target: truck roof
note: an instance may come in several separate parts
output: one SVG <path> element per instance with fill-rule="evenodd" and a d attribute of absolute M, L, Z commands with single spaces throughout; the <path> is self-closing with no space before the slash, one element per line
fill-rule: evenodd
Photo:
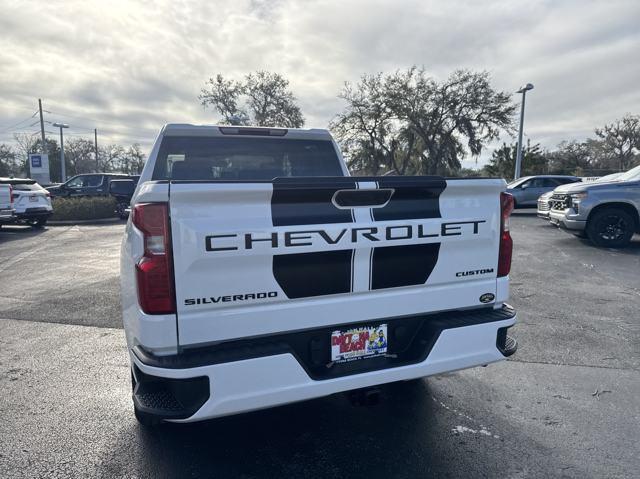
<path fill-rule="evenodd" d="M 332 139 L 330 132 L 325 129 L 283 128 L 247 126 L 223 125 L 203 125 L 172 123 L 168 123 L 162 128 L 161 135 L 168 136 L 245 136 L 272 137 L 276 137 L 292 139 L 307 139 L 328 140 Z"/>

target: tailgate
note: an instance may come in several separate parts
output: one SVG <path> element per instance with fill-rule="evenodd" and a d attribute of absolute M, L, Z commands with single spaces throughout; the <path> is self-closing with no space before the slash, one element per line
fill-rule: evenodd
<path fill-rule="evenodd" d="M 310 328 L 447 310 L 482 306 L 481 295 L 495 295 L 500 223 L 499 192 L 505 188 L 503 180 L 447 180 L 437 177 L 340 177 L 332 178 L 283 178 L 265 182 L 244 183 L 174 181 L 170 186 L 170 205 L 179 341 L 182 346 Z"/>

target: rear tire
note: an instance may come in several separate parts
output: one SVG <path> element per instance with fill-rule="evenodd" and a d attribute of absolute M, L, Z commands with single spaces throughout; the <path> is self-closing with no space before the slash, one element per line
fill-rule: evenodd
<path fill-rule="evenodd" d="M 156 428 L 163 424 L 163 421 L 157 417 L 141 411 L 134 406 L 134 414 L 137 420 L 140 425 L 146 428 Z"/>
<path fill-rule="evenodd" d="M 635 223 L 634 219 L 630 214 L 623 210 L 618 208 L 605 208 L 596 211 L 588 221 L 586 229 L 586 233 L 590 240 L 596 245 L 601 247 L 616 248 L 620 248 L 625 246 L 630 242 L 635 230 Z"/>
<path fill-rule="evenodd" d="M 125 220 L 128 218 L 128 214 L 125 211 L 128 206 L 128 204 L 120 202 L 117 205 L 116 209 L 116 213 L 121 220 Z"/>

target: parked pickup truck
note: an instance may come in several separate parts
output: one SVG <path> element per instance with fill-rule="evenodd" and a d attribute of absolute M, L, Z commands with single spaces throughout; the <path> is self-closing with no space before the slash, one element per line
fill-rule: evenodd
<path fill-rule="evenodd" d="M 7 184 L 0 184 L 0 226 L 5 223 L 12 223 L 15 219 L 15 211 L 13 205 L 12 185 Z"/>
<path fill-rule="evenodd" d="M 587 236 L 594 244 L 604 247 L 622 247 L 627 245 L 635 233 L 640 233 L 640 165 L 624 173 L 611 181 L 573 184 L 561 186 L 555 189 L 551 197 L 547 200 L 549 209 L 548 218 L 551 223 L 578 236 Z"/>
<path fill-rule="evenodd" d="M 109 186 L 111 181 L 121 179 L 127 179 L 131 178 L 129 175 L 117 173 L 90 173 L 88 174 L 80 174 L 71 178 L 64 183 L 48 186 L 47 189 L 50 193 L 52 197 L 72 197 L 95 196 L 105 196 L 109 194 Z"/>
<path fill-rule="evenodd" d="M 130 202 L 140 177 L 139 175 L 134 175 L 127 179 L 111 180 L 109 184 L 109 194 L 116 199 L 116 214 L 121 219 L 125 219 L 128 217 L 130 210 Z"/>
<path fill-rule="evenodd" d="M 123 318 L 131 362 L 134 410 L 139 421 L 147 426 L 162 421 L 189 422 L 244 412 L 386 383 L 423 377 L 495 362 L 515 352 L 517 342 L 506 334 L 517 314 L 507 303 L 512 244 L 508 225 L 513 202 L 502 179 L 447 179 L 440 177 L 350 177 L 336 144 L 326 130 L 203 126 L 168 124 L 161 130 L 136 188 L 122 246 L 121 271 Z"/>

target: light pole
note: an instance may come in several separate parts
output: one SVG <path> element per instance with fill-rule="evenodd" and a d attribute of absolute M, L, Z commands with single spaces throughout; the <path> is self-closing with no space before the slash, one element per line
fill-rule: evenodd
<path fill-rule="evenodd" d="M 69 128 L 69 124 L 59 123 L 53 123 L 53 127 L 59 127 L 60 131 L 60 138 L 61 160 L 61 181 L 63 184 L 66 180 L 66 173 L 65 166 L 64 151 L 63 128 Z"/>
<path fill-rule="evenodd" d="M 522 93 L 521 109 L 520 118 L 518 141 L 517 146 L 517 153 L 515 169 L 515 175 L 514 179 L 518 179 L 521 175 L 522 148 L 523 124 L 524 120 L 525 102 L 526 92 L 534 88 L 533 84 L 527 83 L 520 88 L 516 93 Z"/>

